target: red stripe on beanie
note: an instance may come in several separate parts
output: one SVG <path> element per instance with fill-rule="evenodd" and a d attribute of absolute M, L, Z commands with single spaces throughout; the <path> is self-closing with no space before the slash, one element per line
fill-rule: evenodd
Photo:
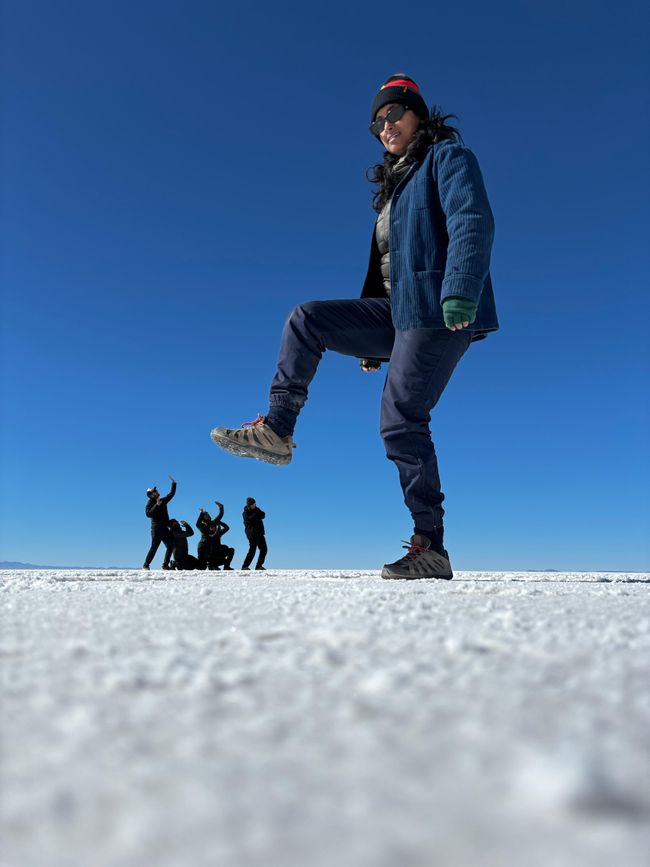
<path fill-rule="evenodd" d="M 382 90 L 388 87 L 399 86 L 404 86 L 409 88 L 413 90 L 418 93 L 420 92 L 418 86 L 413 82 L 409 80 L 399 79 L 388 81 L 388 82 L 382 85 L 381 90 Z"/>

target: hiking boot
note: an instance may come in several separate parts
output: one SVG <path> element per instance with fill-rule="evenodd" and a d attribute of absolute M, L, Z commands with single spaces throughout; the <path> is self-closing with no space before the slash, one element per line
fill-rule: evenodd
<path fill-rule="evenodd" d="M 142 567 L 143 570 L 147 570 L 148 571 L 150 570 L 150 566 L 148 564 L 144 564 Z"/>
<path fill-rule="evenodd" d="M 295 446 L 291 435 L 281 438 L 265 422 L 265 416 L 258 415 L 257 420 L 244 424 L 240 429 L 232 429 L 216 427 L 211 432 L 211 437 L 214 443 L 227 451 L 240 456 L 254 458 L 275 465 L 286 465 L 290 463 L 292 458 L 292 451 Z"/>
<path fill-rule="evenodd" d="M 451 580 L 453 576 L 448 554 L 444 548 L 444 554 L 432 549 L 430 540 L 425 536 L 417 534 L 412 536 L 410 542 L 404 545 L 408 552 L 405 556 L 393 563 L 384 565 L 382 572 L 382 579 L 405 579 L 410 580 L 428 578 Z"/>

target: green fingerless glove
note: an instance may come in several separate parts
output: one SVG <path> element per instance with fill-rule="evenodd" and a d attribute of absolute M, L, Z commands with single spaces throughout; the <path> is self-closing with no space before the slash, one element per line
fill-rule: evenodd
<path fill-rule="evenodd" d="M 457 297 L 448 297 L 443 302 L 443 314 L 445 325 L 449 327 L 467 322 L 472 323 L 476 320 L 477 304 L 465 298 Z"/>

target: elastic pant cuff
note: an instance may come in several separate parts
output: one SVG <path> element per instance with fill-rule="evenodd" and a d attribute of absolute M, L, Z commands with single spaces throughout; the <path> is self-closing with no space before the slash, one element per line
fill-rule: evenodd
<path fill-rule="evenodd" d="M 295 427 L 299 411 L 297 409 L 275 403 L 270 406 L 265 422 L 278 436 L 283 437 L 293 434 Z"/>

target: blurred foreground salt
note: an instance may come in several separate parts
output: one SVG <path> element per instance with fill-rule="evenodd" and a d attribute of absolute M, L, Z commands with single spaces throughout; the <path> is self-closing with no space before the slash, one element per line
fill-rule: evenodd
<path fill-rule="evenodd" d="M 114 571 L 0 573 L 2 591 L 2 864 L 6 867 L 251 867 L 340 865 L 344 867 L 478 867 L 646 864 L 650 843 L 650 576 L 614 573 L 459 573 L 453 582 L 385 582 L 372 572 L 175 573 Z"/>

